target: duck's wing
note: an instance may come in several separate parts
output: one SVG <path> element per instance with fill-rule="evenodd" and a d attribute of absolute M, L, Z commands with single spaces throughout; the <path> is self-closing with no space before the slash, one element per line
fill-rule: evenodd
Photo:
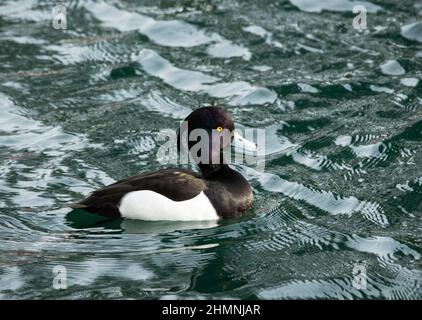
<path fill-rule="evenodd" d="M 144 173 L 118 181 L 110 185 L 106 186 L 94 191 L 85 199 L 79 202 L 69 204 L 68 207 L 82 209 L 89 212 L 111 217 L 120 217 L 118 206 L 123 196 L 132 191 L 147 190 L 153 191 L 162 195 L 174 201 L 182 201 L 192 199 L 204 190 L 205 185 L 201 177 L 192 171 L 184 169 L 165 169 L 152 172 Z"/>

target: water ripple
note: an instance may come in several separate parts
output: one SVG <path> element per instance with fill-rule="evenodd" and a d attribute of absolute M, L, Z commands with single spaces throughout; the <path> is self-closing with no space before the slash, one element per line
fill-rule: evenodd
<path fill-rule="evenodd" d="M 358 200 L 356 197 L 344 197 L 337 195 L 330 191 L 316 190 L 305 186 L 296 182 L 291 182 L 281 178 L 279 176 L 269 173 L 262 173 L 255 171 L 248 167 L 245 172 L 249 175 L 257 178 L 264 189 L 271 192 L 279 192 L 291 198 L 304 201 L 322 210 L 334 215 L 339 214 L 346 214 L 350 215 L 355 212 L 360 212 L 364 217 L 373 222 L 382 226 L 386 226 L 390 224 L 386 215 L 385 215 L 381 206 L 375 202 L 363 201 Z"/>
<path fill-rule="evenodd" d="M 133 60 L 138 61 L 146 72 L 161 79 L 166 83 L 179 90 L 192 91 L 203 91 L 213 97 L 220 98 L 227 98 L 227 104 L 232 105 L 262 104 L 274 102 L 277 97 L 275 93 L 266 88 L 257 87 L 243 81 L 212 84 L 220 80 L 219 78 L 208 75 L 202 72 L 181 69 L 174 66 L 168 61 L 153 51 L 148 49 L 142 49 L 139 54 L 132 56 Z"/>

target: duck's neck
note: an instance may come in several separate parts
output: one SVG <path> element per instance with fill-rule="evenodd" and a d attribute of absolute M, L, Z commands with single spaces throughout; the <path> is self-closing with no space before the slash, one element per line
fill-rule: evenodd
<path fill-rule="evenodd" d="M 233 170 L 226 164 L 200 164 L 202 163 L 198 164 L 198 165 L 201 171 L 203 177 L 206 179 L 219 174 L 219 173 L 231 171 Z"/>
<path fill-rule="evenodd" d="M 207 164 L 199 163 L 198 165 L 201 171 L 202 175 L 205 179 L 212 178 L 216 178 L 221 174 L 229 175 L 228 173 L 233 170 L 229 167 L 225 158 L 224 152 L 220 152 L 219 155 L 219 163 L 211 163 Z"/>

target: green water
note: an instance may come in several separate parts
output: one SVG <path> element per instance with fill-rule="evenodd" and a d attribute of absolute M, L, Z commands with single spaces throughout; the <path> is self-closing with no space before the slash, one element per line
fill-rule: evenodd
<path fill-rule="evenodd" d="M 222 0 L 208 4 L 203 1 L 67 1 L 67 30 L 57 30 L 51 27 L 53 1 L 0 1 L 0 299 L 75 299 L 241 298 L 275 299 L 320 298 L 343 299 L 422 299 L 422 221 L 422 21 L 421 1 L 372 0 L 365 3 L 368 11 L 366 31 L 353 29 L 353 1 L 259 1 Z M 263 172 L 242 164 L 235 166 L 252 184 L 255 199 L 253 208 L 242 218 L 215 223 L 149 223 L 129 220 L 105 221 L 65 207 L 66 203 L 81 199 L 94 189 L 136 173 L 166 167 L 157 161 L 159 129 L 175 128 L 187 113 L 199 106 L 214 103 L 223 105 L 232 113 L 238 125 L 266 129 L 266 166 Z M 55 289 L 53 267 L 64 266 L 67 272 L 67 289 Z M 367 288 L 355 287 L 355 266 L 363 266 L 367 273 Z"/>

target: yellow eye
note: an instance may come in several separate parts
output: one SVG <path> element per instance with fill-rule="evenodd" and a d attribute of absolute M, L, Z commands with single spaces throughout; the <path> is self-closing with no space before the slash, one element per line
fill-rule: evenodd
<path fill-rule="evenodd" d="M 222 132 L 223 131 L 223 127 L 220 126 L 215 129 L 219 132 Z"/>

